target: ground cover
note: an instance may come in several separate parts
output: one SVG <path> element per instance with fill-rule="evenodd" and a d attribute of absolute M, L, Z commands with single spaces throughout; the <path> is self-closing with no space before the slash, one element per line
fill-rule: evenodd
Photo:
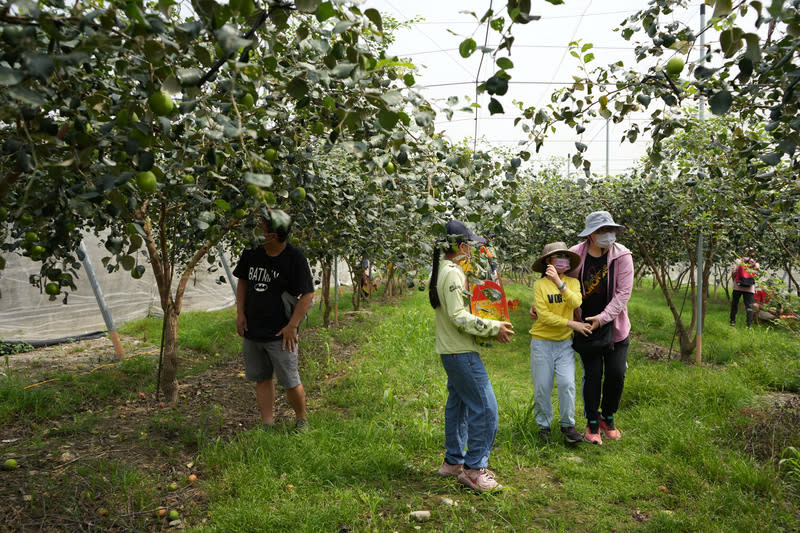
<path fill-rule="evenodd" d="M 244 380 L 230 310 L 181 318 L 181 398 L 176 406 L 161 406 L 154 394 L 158 347 L 158 320 L 126 326 L 124 340 L 130 359 L 112 362 L 110 346 L 94 341 L 5 359 L 0 396 L 0 459 L 16 458 L 20 468 L 0 473 L 0 531 L 155 531 L 181 527 L 201 531 L 335 531 L 492 530 L 741 531 L 798 529 L 797 487 L 788 471 L 777 464 L 788 448 L 799 444 L 795 429 L 799 418 L 797 340 L 781 331 L 727 326 L 724 300 L 712 302 L 705 334 L 705 363 L 694 367 L 675 361 L 669 350 L 670 320 L 657 292 L 639 287 L 630 305 L 635 330 L 626 390 L 618 418 L 624 440 L 597 447 L 542 443 L 536 437 L 528 362 L 530 288 L 512 284 L 508 294 L 522 303 L 512 318 L 518 335 L 511 344 L 486 347 L 484 356 L 500 405 L 502 419 L 491 466 L 508 489 L 496 495 L 477 495 L 434 473 L 442 458 L 444 375 L 432 350 L 431 312 L 422 292 L 344 316 L 339 328 L 319 329 L 314 314 L 302 337 L 304 378 L 309 394 L 311 433 L 293 435 L 290 412 L 279 394 L 279 430 L 268 434 L 258 429 L 253 387 Z M 430 511 L 428 522 L 414 522 L 411 511 Z M 178 520 L 158 516 L 159 508 L 178 511 Z"/>

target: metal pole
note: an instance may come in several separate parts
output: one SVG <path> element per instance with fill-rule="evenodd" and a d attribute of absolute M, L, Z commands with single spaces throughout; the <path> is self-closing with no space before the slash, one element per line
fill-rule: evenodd
<path fill-rule="evenodd" d="M 82 240 L 79 245 L 79 251 L 81 255 L 81 259 L 88 278 L 108 331 L 117 356 L 124 356 L 124 350 L 118 334 L 109 308 L 103 294 L 84 243 Z"/>
<path fill-rule="evenodd" d="M 234 298 L 234 302 L 236 302 L 237 296 L 237 283 L 235 278 L 234 278 L 231 270 L 223 251 L 222 247 L 218 244 L 216 248 L 226 273 L 226 276 L 230 285 L 232 289 Z"/>
<path fill-rule="evenodd" d="M 610 157 L 609 156 L 610 150 L 609 145 L 610 147 L 609 130 L 609 121 L 607 118 L 606 123 L 606 177 L 609 177 L 609 161 Z"/>
<path fill-rule="evenodd" d="M 695 362 L 699 364 L 702 360 L 703 311 L 703 238 L 702 229 L 700 229 L 698 234 L 697 253 L 697 293 L 696 297 L 697 301 L 696 305 L 697 309 L 696 350 Z M 700 4 L 700 58 L 705 57 L 705 35 L 703 30 L 705 25 L 705 4 Z M 699 119 L 704 121 L 704 101 L 701 96 L 699 104 Z"/>
<path fill-rule="evenodd" d="M 335 255 L 333 259 L 334 267 L 334 324 L 338 325 L 338 309 L 339 291 L 338 268 L 338 260 Z"/>

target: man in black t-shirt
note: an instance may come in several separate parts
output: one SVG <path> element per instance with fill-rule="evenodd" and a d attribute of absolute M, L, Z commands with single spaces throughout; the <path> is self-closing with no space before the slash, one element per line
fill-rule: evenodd
<path fill-rule="evenodd" d="M 243 337 L 243 353 L 247 379 L 256 382 L 257 402 L 265 430 L 274 425 L 273 407 L 275 396 L 273 375 L 277 376 L 278 382 L 286 391 L 288 400 L 296 415 L 296 428 L 301 431 L 307 430 L 305 392 L 301 382 L 297 366 L 298 326 L 312 305 L 314 288 L 308 262 L 301 251 L 286 242 L 291 225 L 291 218 L 281 210 L 269 210 L 259 220 L 265 238 L 263 246 L 244 251 L 233 273 L 237 280 L 237 333 Z"/>

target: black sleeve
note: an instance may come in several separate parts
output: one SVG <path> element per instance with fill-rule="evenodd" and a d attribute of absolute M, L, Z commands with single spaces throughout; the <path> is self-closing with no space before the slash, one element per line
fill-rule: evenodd
<path fill-rule="evenodd" d="M 299 297 L 304 294 L 314 292 L 313 280 L 310 269 L 309 263 L 302 253 L 298 250 L 295 259 L 292 271 L 296 274 L 292 278 L 292 282 L 289 288 L 289 293 Z"/>

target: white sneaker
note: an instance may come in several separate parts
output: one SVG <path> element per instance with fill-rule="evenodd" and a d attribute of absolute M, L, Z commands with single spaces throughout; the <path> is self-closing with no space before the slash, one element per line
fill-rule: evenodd
<path fill-rule="evenodd" d="M 494 478 L 494 473 L 486 468 L 472 469 L 464 467 L 462 473 L 458 475 L 458 481 L 464 485 L 478 491 L 483 492 L 502 489 L 502 486 Z"/>

